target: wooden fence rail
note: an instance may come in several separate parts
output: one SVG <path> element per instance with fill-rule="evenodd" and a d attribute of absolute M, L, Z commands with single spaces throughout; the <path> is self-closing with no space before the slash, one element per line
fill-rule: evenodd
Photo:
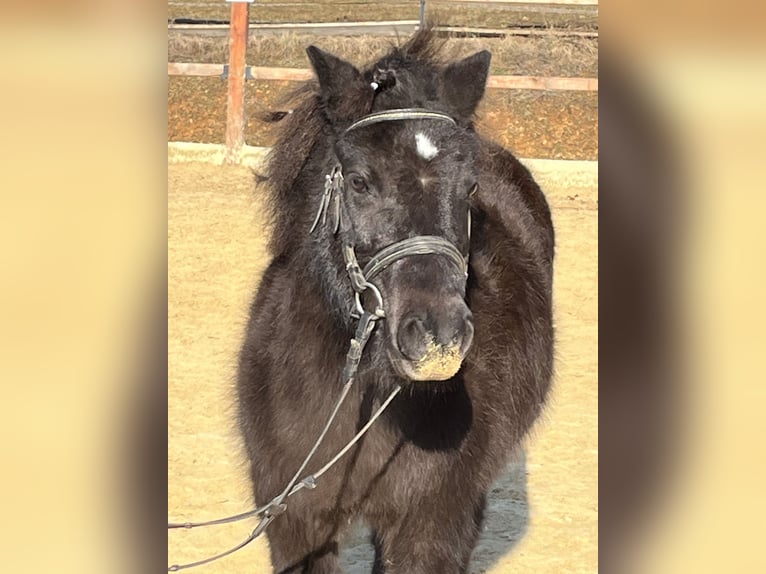
<path fill-rule="evenodd" d="M 549 90 L 554 91 L 598 91 L 598 78 L 568 77 L 548 77 L 504 75 L 493 75 L 488 78 L 487 87 L 498 89 Z M 284 81 L 304 81 L 312 78 L 312 73 L 309 69 L 273 67 L 247 66 L 245 70 L 245 78 L 255 80 Z M 189 63 L 168 63 L 168 75 L 222 77 L 228 76 L 228 67 L 221 64 Z"/>

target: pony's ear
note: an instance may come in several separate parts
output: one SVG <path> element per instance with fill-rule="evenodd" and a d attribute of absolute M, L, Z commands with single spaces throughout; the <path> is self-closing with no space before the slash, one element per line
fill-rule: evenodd
<path fill-rule="evenodd" d="M 442 77 L 442 91 L 447 104 L 460 116 L 468 118 L 472 116 L 484 94 L 491 57 L 491 52 L 484 50 L 460 61 L 449 65 L 444 71 Z"/>
<path fill-rule="evenodd" d="M 339 96 L 348 86 L 358 80 L 361 75 L 359 71 L 351 64 L 331 54 L 311 45 L 306 51 L 318 80 L 322 95 L 328 99 Z"/>

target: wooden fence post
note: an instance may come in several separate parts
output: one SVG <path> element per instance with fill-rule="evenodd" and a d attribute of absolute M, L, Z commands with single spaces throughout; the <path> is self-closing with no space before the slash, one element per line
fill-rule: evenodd
<path fill-rule="evenodd" d="M 231 2 L 231 10 L 229 44 L 228 86 L 227 95 L 226 146 L 226 163 L 233 164 L 240 164 L 244 142 L 245 115 L 244 110 L 244 90 L 246 67 L 246 51 L 248 36 L 248 26 L 250 3 L 254 0 L 226 0 Z"/>

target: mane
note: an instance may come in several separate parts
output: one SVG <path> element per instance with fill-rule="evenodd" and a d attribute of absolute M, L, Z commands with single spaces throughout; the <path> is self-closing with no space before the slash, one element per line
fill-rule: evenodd
<path fill-rule="evenodd" d="M 269 198 L 268 202 L 273 233 L 270 246 L 273 255 L 278 256 L 287 249 L 299 218 L 299 206 L 305 199 L 295 184 L 298 177 L 305 167 L 316 145 L 323 139 L 330 139 L 332 132 L 331 125 L 321 99 L 318 81 L 310 80 L 299 86 L 287 99 L 294 109 L 282 121 L 282 127 L 277 141 L 268 155 L 265 184 Z M 419 76 L 433 75 L 443 67 L 442 55 L 444 43 L 429 26 L 419 31 L 403 44 L 392 47 L 388 53 L 374 63 L 361 69 L 362 75 L 366 83 L 363 90 L 349 89 L 349 93 L 342 103 L 342 115 L 352 121 L 370 112 L 376 99 L 375 93 L 368 88 L 376 70 L 407 70 Z"/>

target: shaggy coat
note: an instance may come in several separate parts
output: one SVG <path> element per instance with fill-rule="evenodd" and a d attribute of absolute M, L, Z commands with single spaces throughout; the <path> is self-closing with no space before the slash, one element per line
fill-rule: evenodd
<path fill-rule="evenodd" d="M 552 302 L 553 227 L 546 199 L 528 171 L 511 153 L 475 134 L 472 117 L 483 93 L 490 61 L 487 51 L 448 65 L 438 59 L 439 44 L 428 30 L 421 32 L 364 71 L 312 47 L 308 52 L 319 81 L 303 87 L 298 107 L 287 116 L 280 140 L 271 153 L 267 182 L 273 219 L 272 260 L 262 279 L 252 307 L 240 358 L 238 381 L 239 421 L 250 462 L 256 504 L 263 505 L 283 489 L 317 438 L 339 394 L 345 355 L 356 324 L 349 314 L 354 296 L 344 268 L 339 239 L 326 227 L 313 236 L 308 233 L 323 191 L 324 177 L 332 169 L 341 129 L 370 112 L 416 106 L 446 112 L 457 120 L 457 129 L 426 122 L 390 122 L 362 135 L 359 145 L 390 173 L 398 173 L 421 158 L 403 156 L 403 142 L 417 129 L 438 143 L 443 134 L 438 130 L 459 129 L 459 137 L 452 138 L 458 156 L 437 155 L 445 169 L 444 186 L 456 179 L 477 177 L 478 189 L 467 199 L 457 187 L 426 196 L 436 203 L 426 208 L 406 194 L 406 211 L 387 210 L 386 229 L 398 237 L 435 232 L 471 250 L 468 282 L 456 287 L 472 312 L 475 335 L 458 373 L 447 381 L 408 381 L 399 377 L 388 358 L 392 317 L 380 322 L 364 353 L 354 387 L 307 472 L 314 472 L 351 439 L 397 383 L 404 388 L 364 438 L 309 490 L 304 490 L 287 500 L 288 508 L 267 529 L 275 572 L 338 573 L 338 535 L 352 520 L 361 519 L 373 528 L 376 573 L 466 573 L 481 528 L 487 493 L 542 409 L 551 380 L 553 349 Z M 397 263 L 415 283 L 398 282 L 403 272 L 390 272 L 382 288 L 386 301 L 406 301 L 419 280 L 437 299 L 445 270 L 437 267 L 437 256 L 420 256 L 422 266 L 434 265 L 430 273 L 419 273 L 415 261 Z M 365 263 L 364 233 L 374 236 L 374 218 L 355 216 L 354 205 L 349 207 L 361 264 Z M 444 211 L 447 200 L 471 207 L 473 230 L 468 245 L 463 210 Z M 408 185 L 403 176 L 384 193 L 401 192 Z M 447 213 L 438 229 L 424 213 Z"/>

